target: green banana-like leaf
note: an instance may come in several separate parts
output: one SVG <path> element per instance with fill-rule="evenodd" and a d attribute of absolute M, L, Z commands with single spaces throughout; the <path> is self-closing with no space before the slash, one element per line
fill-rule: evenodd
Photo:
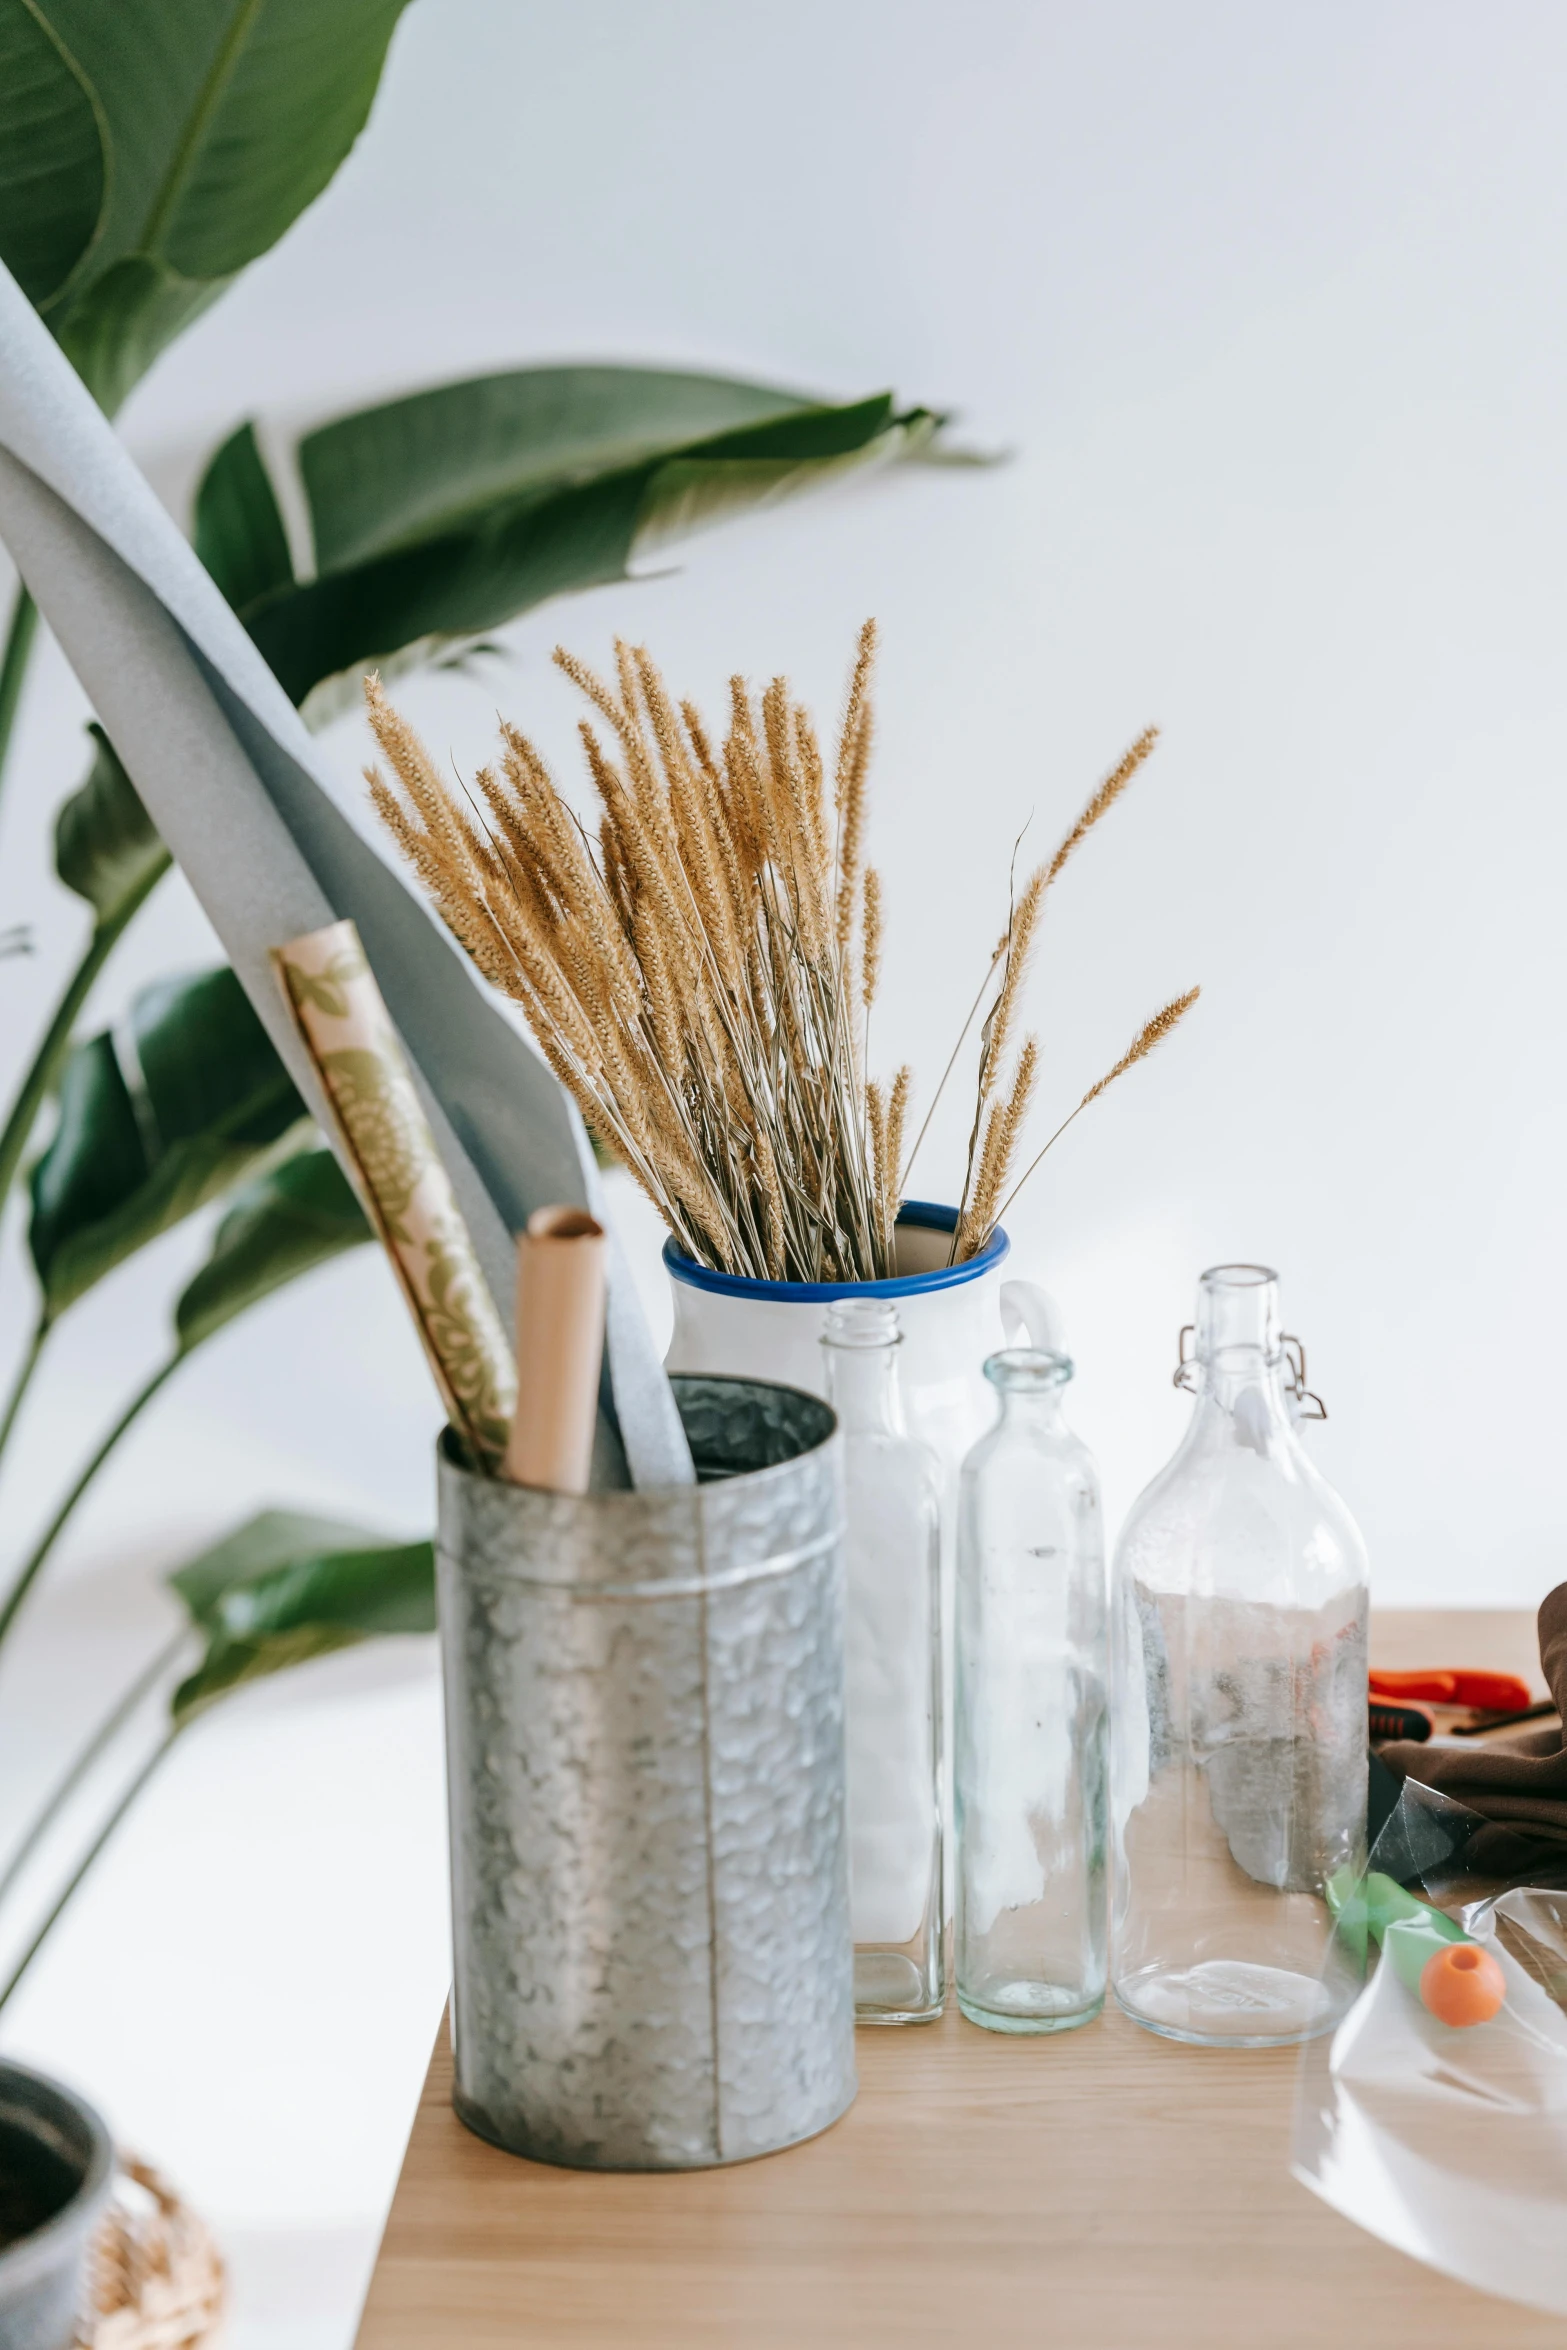
<path fill-rule="evenodd" d="M 170 865 L 170 856 L 102 728 L 94 722 L 87 728 L 95 743 L 94 759 L 85 782 L 58 808 L 55 829 L 55 869 L 61 881 L 92 907 L 99 929 L 122 924 Z"/>
<path fill-rule="evenodd" d="M 337 571 L 442 531 L 478 521 L 499 501 L 581 483 L 740 427 L 799 413 L 817 404 L 787 390 L 713 375 L 604 365 L 521 369 L 443 384 L 331 422 L 304 437 L 297 457 L 310 512 L 318 569 Z"/>
<path fill-rule="evenodd" d="M 175 1691 L 171 1708 L 176 1726 L 232 1690 L 344 1646 L 381 1635 L 429 1632 L 435 1628 L 434 1562 L 431 1543 L 391 1544 L 361 1529 L 293 1513 L 272 1511 L 257 1516 L 167 1578 L 207 1645 L 202 1663 Z"/>
<path fill-rule="evenodd" d="M 480 635 L 551 597 L 622 578 L 635 557 L 731 513 L 859 465 L 927 449 L 941 421 L 924 410 L 896 411 L 890 394 L 839 407 L 806 401 L 794 392 L 717 377 L 632 368 L 535 368 L 450 384 L 338 420 L 305 437 L 297 453 L 314 535 L 315 578 L 284 576 L 286 537 L 253 433 L 243 427 L 216 455 L 198 492 L 194 535 L 205 560 L 294 701 L 334 694 L 329 682 L 360 665 Z"/>
<path fill-rule="evenodd" d="M 336 1550 L 358 1550 L 375 1541 L 373 1533 L 352 1523 L 310 1513 L 264 1509 L 165 1577 L 196 1626 L 209 1631 L 218 1625 L 222 1597 L 231 1587 L 264 1578 Z"/>
<path fill-rule="evenodd" d="M 632 556 L 643 556 L 741 512 L 826 483 L 850 471 L 930 453 L 943 419 L 921 408 L 897 413 L 890 394 L 855 403 L 823 408 L 726 434 L 700 447 L 673 454 L 654 468 L 639 506 Z"/>
<path fill-rule="evenodd" d="M 104 407 L 112 411 L 157 354 L 245 265 L 270 248 L 328 182 L 364 125 L 404 0 L 0 0 L 0 251 Z"/>
<path fill-rule="evenodd" d="M 58 809 L 55 834 L 56 870 L 63 883 L 86 901 L 94 915 L 93 929 L 26 1069 L 0 1130 L 0 1205 L 7 1199 L 41 1110 L 59 1084 L 71 1050 L 74 1025 L 117 940 L 171 862 L 107 737 L 94 725 L 95 753 L 86 782 Z"/>
<path fill-rule="evenodd" d="M 237 429 L 209 463 L 198 492 L 193 533 L 195 551 L 231 605 L 240 612 L 294 583 L 293 566 L 283 517 L 261 457 L 254 426 L 248 422 Z"/>
<path fill-rule="evenodd" d="M 91 241 L 102 203 L 105 175 L 103 145 L 91 98 L 46 24 L 21 0 L 7 0 L 0 8 L 0 253 L 30 300 L 41 305 L 62 285 Z"/>
<path fill-rule="evenodd" d="M 433 1557 L 430 1541 L 391 1546 L 365 1533 L 350 1547 L 340 1535 L 335 1543 L 231 1582 L 207 1607 L 206 1627 L 229 1638 L 255 1639 L 322 1622 L 367 1638 L 384 1634 L 429 1632 L 435 1628 Z"/>
<path fill-rule="evenodd" d="M 233 972 L 222 969 L 159 983 L 138 994 L 121 1038 L 107 1031 L 72 1049 L 61 1079 L 58 1129 L 32 1172 L 31 1251 L 51 1320 L 139 1248 L 254 1170 L 305 1113 L 303 1103 Z"/>
<path fill-rule="evenodd" d="M 217 1228 L 210 1257 L 189 1282 L 175 1306 L 175 1327 L 181 1351 L 186 1353 L 244 1311 L 294 1279 L 373 1237 L 358 1202 L 330 1151 L 309 1148 L 271 1168 L 239 1192 Z"/>
<path fill-rule="evenodd" d="M 320 1656 L 357 1643 L 363 1636 L 336 1625 L 304 1625 L 289 1631 L 249 1639 L 213 1641 L 198 1669 L 175 1689 L 171 1701 L 171 1718 L 176 1726 L 183 1726 L 194 1714 L 237 1689 L 311 1661 Z"/>

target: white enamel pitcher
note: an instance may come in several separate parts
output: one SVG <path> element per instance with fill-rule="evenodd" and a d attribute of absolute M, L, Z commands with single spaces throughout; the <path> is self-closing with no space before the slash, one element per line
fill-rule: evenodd
<path fill-rule="evenodd" d="M 900 1386 L 911 1432 L 932 1445 L 942 1462 L 950 1526 L 960 1464 L 969 1447 L 995 1422 L 995 1399 L 982 1374 L 983 1361 L 1001 1345 L 1021 1343 L 1050 1352 L 1064 1351 L 1059 1312 L 1049 1294 L 1031 1282 L 1000 1277 L 1011 1243 L 999 1228 L 978 1256 L 953 1266 L 946 1263 L 957 1211 L 934 1203 L 905 1201 L 895 1230 L 897 1276 L 869 1283 L 780 1283 L 714 1272 L 683 1255 L 671 1238 L 662 1252 L 674 1293 L 675 1324 L 665 1366 L 671 1372 L 739 1375 L 778 1381 L 820 1395 L 826 1393 L 820 1343 L 826 1306 L 832 1300 L 858 1296 L 886 1298 L 896 1304 L 904 1341 L 899 1358 Z"/>

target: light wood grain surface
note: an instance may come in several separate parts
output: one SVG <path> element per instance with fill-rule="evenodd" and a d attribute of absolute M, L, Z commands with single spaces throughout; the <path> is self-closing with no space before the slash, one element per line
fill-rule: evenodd
<path fill-rule="evenodd" d="M 1195 2050 L 1148 2037 L 1113 2012 L 1076 2034 L 1014 2041 L 971 2028 L 951 2010 L 939 2025 L 859 2033 L 860 2097 L 845 2119 L 813 2143 L 745 2166 L 693 2174 L 612 2176 L 565 2172 L 511 2158 L 470 2136 L 449 2111 L 450 2053 L 442 2027 L 370 2291 L 357 2350 L 786 2350 L 1024 2350 L 1333 2350 L 1333 2345 L 1506 2343 L 1510 2350 L 1567 2350 L 1567 2325 L 1462 2288 L 1403 2258 L 1326 2209 L 1288 2173 L 1294 2052 Z M 1468 1664 L 1539 1673 L 1526 1614 L 1379 1616 L 1372 1655 L 1387 1666 Z"/>

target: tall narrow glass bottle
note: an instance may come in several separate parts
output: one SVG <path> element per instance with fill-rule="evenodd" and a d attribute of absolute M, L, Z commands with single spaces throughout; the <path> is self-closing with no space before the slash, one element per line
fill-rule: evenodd
<path fill-rule="evenodd" d="M 973 2022 L 1004 2033 L 1040 2033 L 1074 2028 L 1098 2015 L 1106 1993 L 1108 1752 L 1105 1572 L 1098 1481 L 1092 1457 L 1065 1422 L 1061 1399 L 1073 1367 L 1063 1355 L 1019 1349 L 996 1354 L 983 1366 L 1001 1401 L 1000 1421 L 969 1453 L 962 1470 L 957 1563 L 955 1708 L 956 1984 L 961 2011 Z"/>
<path fill-rule="evenodd" d="M 856 2017 L 860 2022 L 896 2024 L 933 2020 L 943 2007 L 940 1686 L 940 1470 L 935 1454 L 906 1431 L 898 1380 L 899 1327 L 895 1306 L 873 1298 L 836 1301 L 829 1307 L 823 1337 L 827 1389 L 843 1435 L 846 1496 L 848 1809 Z"/>
<path fill-rule="evenodd" d="M 1330 1875 L 1363 1855 L 1366 1805 L 1367 1567 L 1364 1545 L 1350 1514 L 1305 1454 L 1291 1406 L 1303 1388 L 1302 1368 L 1280 1333 L 1276 1276 L 1266 1267 L 1230 1264 L 1202 1275 L 1193 1356 L 1176 1374 L 1197 1400 L 1177 1455 L 1135 1503 L 1118 1543 L 1115 1575 L 1113 1795 L 1117 1842 L 1112 1975 L 1119 2005 L 1151 2031 L 1198 2043 L 1278 2046 L 1332 2027 L 1356 1987 L 1323 1971 L 1331 1947 L 1323 1889 Z"/>

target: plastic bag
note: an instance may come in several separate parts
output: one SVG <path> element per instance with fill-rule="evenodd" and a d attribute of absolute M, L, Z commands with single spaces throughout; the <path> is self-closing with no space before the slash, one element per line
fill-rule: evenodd
<path fill-rule="evenodd" d="M 1406 2253 L 1482 2290 L 1567 2316 L 1567 1871 L 1551 1883 L 1500 1886 L 1477 1876 L 1465 1857 L 1483 1823 L 1476 1813 L 1408 1781 L 1359 1881 L 1336 1889 L 1338 1917 L 1328 1968 L 1360 1967 L 1369 1979 L 1338 2029 L 1302 2049 L 1292 2164 L 1296 2176 L 1344 2216 Z M 1455 1934 L 1483 1954 L 1458 1961 L 1472 1979 L 1492 1984 L 1501 2004 L 1485 2020 L 1460 2025 L 1440 2020 L 1425 2000 L 1442 1997 L 1423 1967 L 1452 1958 Z M 1398 1887 L 1439 1909 L 1447 1923 L 1416 1915 L 1397 1925 Z"/>

